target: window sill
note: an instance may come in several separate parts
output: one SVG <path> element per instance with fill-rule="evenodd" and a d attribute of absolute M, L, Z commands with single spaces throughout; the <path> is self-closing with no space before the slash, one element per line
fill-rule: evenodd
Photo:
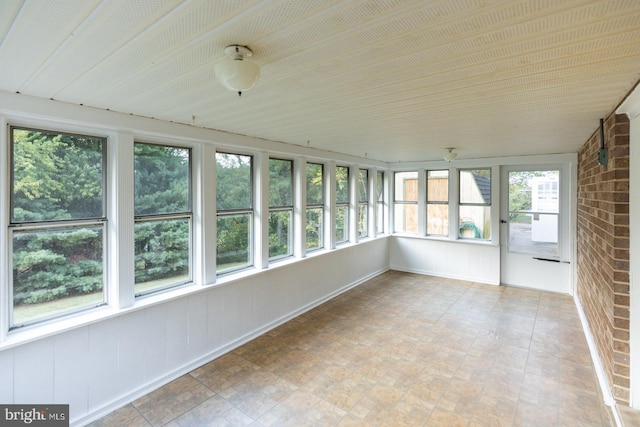
<path fill-rule="evenodd" d="M 393 237 L 408 238 L 423 240 L 435 241 L 452 243 L 457 244 L 467 244 L 472 245 L 487 246 L 498 247 L 499 244 L 490 240 L 481 240 L 458 238 L 451 238 L 444 236 L 427 236 L 429 235 L 421 236 L 416 234 L 402 233 L 396 233 L 392 234 Z"/>

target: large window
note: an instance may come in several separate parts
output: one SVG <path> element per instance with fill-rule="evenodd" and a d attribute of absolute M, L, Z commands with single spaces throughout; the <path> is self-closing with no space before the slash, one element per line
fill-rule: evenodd
<path fill-rule="evenodd" d="M 106 209 L 105 204 L 106 139 L 99 137 L 13 127 L 10 131 L 11 166 L 10 171 L 11 194 L 9 231 L 12 272 L 10 279 L 10 325 L 16 327 L 104 304 L 106 300 L 104 288 L 105 266 L 104 262 Z"/>
<path fill-rule="evenodd" d="M 394 179 L 394 232 L 418 233 L 418 171 L 410 171 L 408 172 L 395 172 Z"/>
<path fill-rule="evenodd" d="M 307 250 L 313 250 L 323 248 L 323 223 L 324 201 L 324 185 L 323 181 L 324 173 L 322 164 L 312 163 L 307 163 L 306 168 L 306 246 Z"/>
<path fill-rule="evenodd" d="M 359 169 L 358 178 L 358 219 L 357 223 L 358 229 L 358 238 L 368 237 L 368 220 L 369 186 L 368 170 L 364 169 Z"/>
<path fill-rule="evenodd" d="M 293 210 L 293 163 L 291 160 L 269 159 L 269 259 L 276 259 L 286 257 L 292 255 L 292 232 Z"/>
<path fill-rule="evenodd" d="M 449 170 L 436 170 L 434 171 L 427 171 L 427 234 L 437 236 L 446 236 L 450 233 L 448 231 L 449 225 L 448 189 L 449 181 Z"/>
<path fill-rule="evenodd" d="M 384 189 L 383 185 L 384 179 L 384 171 L 377 171 L 376 177 L 377 181 L 377 185 L 376 187 L 377 191 L 377 195 L 376 199 L 377 201 L 376 205 L 377 209 L 376 214 L 376 234 L 384 234 Z"/>
<path fill-rule="evenodd" d="M 252 244 L 253 200 L 252 157 L 248 155 L 231 154 L 218 152 L 216 156 L 216 192 L 217 214 L 217 240 L 216 269 L 218 274 L 239 270 L 253 265 Z"/>
<path fill-rule="evenodd" d="M 344 166 L 337 166 L 335 180 L 336 190 L 335 231 L 335 240 L 336 244 L 347 242 L 349 239 L 349 168 Z"/>
<path fill-rule="evenodd" d="M 192 279 L 190 266 L 192 213 L 190 191 L 190 149 L 186 148 L 140 143 L 135 143 L 134 151 L 135 180 L 134 184 L 135 240 L 135 292 L 137 296 L 146 294 L 188 282 Z"/>
<path fill-rule="evenodd" d="M 470 169 L 466 170 L 460 170 L 459 209 L 459 237 L 463 238 L 487 240 L 491 238 L 491 169 Z"/>

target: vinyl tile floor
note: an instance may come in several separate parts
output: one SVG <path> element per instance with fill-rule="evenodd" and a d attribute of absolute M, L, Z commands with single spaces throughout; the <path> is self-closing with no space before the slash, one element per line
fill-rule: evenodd
<path fill-rule="evenodd" d="M 354 288 L 223 356 L 206 364 L 96 421 L 91 426 L 411 426 L 613 426 L 612 417 L 603 401 L 575 304 L 570 296 L 512 287 L 494 286 L 393 271 L 389 271 Z"/>

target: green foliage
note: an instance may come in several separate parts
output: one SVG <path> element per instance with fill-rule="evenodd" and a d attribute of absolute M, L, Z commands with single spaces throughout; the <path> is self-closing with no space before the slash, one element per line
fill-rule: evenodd
<path fill-rule="evenodd" d="M 40 303 L 54 300 L 59 298 L 101 291 L 103 286 L 102 279 L 102 229 L 98 228 L 71 228 L 52 231 L 15 232 L 13 239 L 13 296 L 15 305 Z"/>

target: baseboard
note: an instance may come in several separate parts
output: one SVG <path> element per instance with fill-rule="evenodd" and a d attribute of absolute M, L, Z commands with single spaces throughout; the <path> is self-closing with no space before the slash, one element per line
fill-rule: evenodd
<path fill-rule="evenodd" d="M 614 418 L 617 427 L 623 427 L 622 420 L 617 408 L 616 402 L 613 396 L 611 386 L 607 378 L 602 361 L 600 356 L 584 310 L 577 293 L 574 296 L 574 300 L 582 326 L 589 349 L 594 368 L 598 379 L 604 402 L 608 406 L 609 406 Z"/>
<path fill-rule="evenodd" d="M 70 427 L 83 426 L 97 420 L 180 377 L 207 363 L 220 357 L 230 352 L 252 340 L 326 302 L 349 290 L 354 288 L 365 282 L 386 272 L 390 268 L 384 268 L 346 285 L 298 309 L 220 347 L 140 387 L 81 417 L 70 421 Z"/>
<path fill-rule="evenodd" d="M 444 278 L 471 282 L 497 286 L 500 285 L 500 281 L 498 279 L 497 281 L 489 280 L 471 276 L 459 275 L 448 274 L 440 272 L 433 271 L 392 265 L 389 269 L 393 270 L 405 272 Z"/>

